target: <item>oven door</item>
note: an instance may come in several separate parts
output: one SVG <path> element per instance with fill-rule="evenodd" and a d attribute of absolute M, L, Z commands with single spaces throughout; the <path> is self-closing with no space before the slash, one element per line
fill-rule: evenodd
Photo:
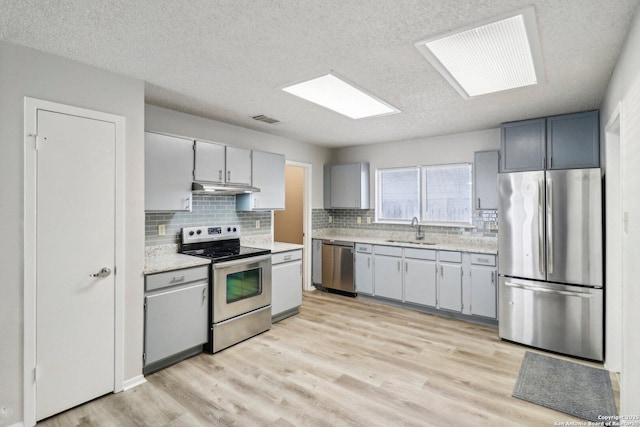
<path fill-rule="evenodd" d="M 252 311 L 270 305 L 271 301 L 271 255 L 265 255 L 218 263 L 213 263 L 212 293 L 212 315 L 213 323 L 217 323 Z"/>

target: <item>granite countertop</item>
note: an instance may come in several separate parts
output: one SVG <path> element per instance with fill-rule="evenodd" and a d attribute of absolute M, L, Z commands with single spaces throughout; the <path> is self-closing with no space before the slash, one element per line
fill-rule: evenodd
<path fill-rule="evenodd" d="M 262 243 L 258 243 L 248 244 L 247 246 L 263 249 L 269 249 L 273 253 L 277 253 L 295 250 L 303 249 L 305 245 L 289 243 L 281 242 L 264 242 Z"/>
<path fill-rule="evenodd" d="M 211 260 L 204 258 L 186 255 L 178 253 L 178 245 L 174 244 L 147 247 L 145 250 L 145 265 L 143 273 L 146 275 L 192 267 L 210 264 Z M 248 238 L 242 242 L 242 245 L 262 249 L 267 249 L 274 253 L 303 249 L 304 245 L 280 242 L 274 242 L 259 235 L 258 238 Z"/>
<path fill-rule="evenodd" d="M 373 232 L 369 235 L 369 230 L 350 230 L 338 229 L 336 230 L 326 230 L 315 232 L 312 237 L 318 239 L 329 239 L 379 245 L 405 247 L 425 249 L 454 251 L 490 254 L 497 254 L 497 238 L 493 237 L 437 234 L 426 234 L 422 242 L 431 242 L 435 244 L 427 245 L 418 243 L 398 242 L 391 242 L 388 240 L 414 240 L 413 234 L 386 232 L 388 233 Z"/>
<path fill-rule="evenodd" d="M 157 273 L 210 264 L 211 260 L 204 258 L 186 255 L 177 253 L 177 245 L 161 245 L 145 248 L 145 264 L 143 274 L 147 275 Z"/>

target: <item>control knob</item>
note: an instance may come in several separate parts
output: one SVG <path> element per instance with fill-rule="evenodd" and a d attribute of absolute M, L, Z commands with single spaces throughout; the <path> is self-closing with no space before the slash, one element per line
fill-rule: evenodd
<path fill-rule="evenodd" d="M 193 236 L 194 235 L 194 231 L 189 231 L 188 235 L 189 233 L 189 236 Z"/>

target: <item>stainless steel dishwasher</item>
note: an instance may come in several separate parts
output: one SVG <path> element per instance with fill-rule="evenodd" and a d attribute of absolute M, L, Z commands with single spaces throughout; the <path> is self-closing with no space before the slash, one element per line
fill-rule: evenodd
<path fill-rule="evenodd" d="M 327 289 L 339 291 L 355 295 L 355 289 L 353 269 L 354 269 L 354 243 L 350 242 L 330 240 L 323 240 L 322 249 L 322 287 Z"/>

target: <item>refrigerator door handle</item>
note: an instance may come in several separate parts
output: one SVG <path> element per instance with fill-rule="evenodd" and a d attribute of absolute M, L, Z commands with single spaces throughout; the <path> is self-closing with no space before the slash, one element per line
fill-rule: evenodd
<path fill-rule="evenodd" d="M 538 255 L 539 259 L 538 265 L 540 273 L 543 274 L 545 273 L 544 262 L 544 189 L 543 180 L 539 180 L 538 183 Z"/>
<path fill-rule="evenodd" d="M 554 263 L 553 232 L 553 182 L 551 178 L 547 178 L 547 274 L 549 275 L 553 274 L 554 267 Z"/>
<path fill-rule="evenodd" d="M 573 296 L 583 298 L 592 298 L 593 294 L 588 293 L 574 292 L 558 290 L 554 290 L 540 287 L 520 285 L 521 284 L 516 284 L 509 282 L 505 282 L 505 286 L 515 288 L 534 291 L 534 292 L 538 292 L 568 296 Z"/>

